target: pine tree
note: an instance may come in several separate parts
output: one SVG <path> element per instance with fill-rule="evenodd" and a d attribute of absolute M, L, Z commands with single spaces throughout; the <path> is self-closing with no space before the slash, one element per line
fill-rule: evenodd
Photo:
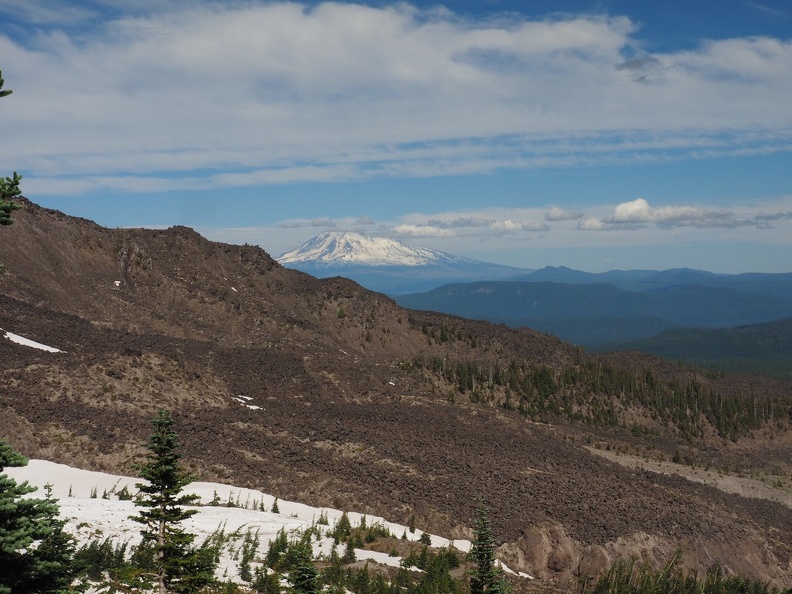
<path fill-rule="evenodd" d="M 19 185 L 22 178 L 17 172 L 13 172 L 13 176 L 0 177 L 0 225 L 10 225 L 14 222 L 11 216 L 12 212 L 22 208 L 20 204 L 13 200 L 22 194 Z"/>
<path fill-rule="evenodd" d="M 495 543 L 487 509 L 483 502 L 480 502 L 474 529 L 474 538 L 469 555 L 475 566 L 471 573 L 470 584 L 470 594 L 506 594 L 509 590 L 508 585 L 495 565 Z"/>
<path fill-rule="evenodd" d="M 254 591 L 266 594 L 280 594 L 281 590 L 280 582 L 278 573 L 273 571 L 271 572 L 265 567 L 256 568 L 254 581 L 251 585 Z"/>
<path fill-rule="evenodd" d="M 37 489 L 26 482 L 20 484 L 2 473 L 5 467 L 27 466 L 28 460 L 16 452 L 7 444 L 0 440 L 0 569 L 0 594 L 31 592 L 42 594 L 53 594 L 67 592 L 74 575 L 73 557 L 75 548 L 73 539 L 63 531 L 65 522 L 58 518 L 59 510 L 56 500 L 51 496 L 51 486 L 47 485 L 46 499 L 36 499 L 24 497 Z"/>
<path fill-rule="evenodd" d="M 2 77 L 2 71 L 0 71 L 0 97 L 4 97 L 10 95 L 14 91 L 10 90 L 2 90 L 2 88 L 4 84 L 4 80 Z"/>
<path fill-rule="evenodd" d="M 319 590 L 318 573 L 311 560 L 311 549 L 308 547 L 301 546 L 299 550 L 299 559 L 295 567 L 290 571 L 289 580 L 292 585 L 292 592 L 295 594 L 318 594 Z"/>
<path fill-rule="evenodd" d="M 282 561 L 289 547 L 288 538 L 284 527 L 282 527 L 278 532 L 274 540 L 269 541 L 269 547 L 265 559 L 265 565 L 270 568 L 275 569 L 281 569 Z"/>
<path fill-rule="evenodd" d="M 0 225 L 9 225 L 13 223 L 11 216 L 12 211 L 22 208 L 14 199 L 20 195 L 19 183 L 22 178 L 15 171 L 12 177 L 0 177 Z M 12 90 L 2 90 L 4 80 L 2 77 L 2 71 L 0 71 L 0 97 L 4 97 L 11 94 Z"/>
<path fill-rule="evenodd" d="M 212 581 L 216 557 L 208 547 L 192 548 L 195 535 L 185 532 L 180 523 L 195 514 L 197 510 L 185 510 L 182 506 L 194 503 L 200 498 L 195 495 L 182 494 L 182 490 L 193 478 L 180 467 L 179 440 L 172 428 L 173 420 L 168 412 L 161 410 L 153 421 L 154 432 L 150 437 L 148 445 L 149 452 L 147 461 L 136 468 L 140 477 L 149 482 L 136 484 L 139 494 L 135 504 L 141 508 L 139 515 L 130 518 L 144 525 L 141 531 L 143 538 L 141 548 L 151 547 L 153 555 L 153 567 L 160 594 L 171 592 L 194 592 Z"/>
<path fill-rule="evenodd" d="M 349 539 L 346 544 L 344 553 L 341 560 L 343 564 L 348 564 L 356 562 L 356 554 L 354 545 L 353 540 Z"/>

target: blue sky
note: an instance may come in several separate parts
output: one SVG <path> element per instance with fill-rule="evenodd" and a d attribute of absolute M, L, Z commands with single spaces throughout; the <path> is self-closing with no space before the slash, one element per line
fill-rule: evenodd
<path fill-rule="evenodd" d="M 0 68 L 12 95 L 0 101 L 0 171 L 23 173 L 23 192 L 34 202 L 113 227 L 189 225 L 212 240 L 258 244 L 275 257 L 325 230 L 354 230 L 488 261 L 531 268 L 557 264 L 586 270 L 688 267 L 724 272 L 792 270 L 792 5 L 786 0 L 593 1 L 547 0 L 449 0 L 445 3 L 193 1 L 143 0 L 4 0 L 0 5 Z"/>

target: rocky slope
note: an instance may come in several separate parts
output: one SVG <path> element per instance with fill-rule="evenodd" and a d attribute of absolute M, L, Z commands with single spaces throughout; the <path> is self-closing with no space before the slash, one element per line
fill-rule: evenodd
<path fill-rule="evenodd" d="M 343 279 L 320 280 L 282 267 L 259 248 L 213 244 L 185 227 L 165 230 L 109 229 L 25 202 L 13 226 L 0 230 L 0 259 L 8 269 L 0 278 L 0 328 L 66 351 L 53 354 L 0 339 L 0 434 L 27 455 L 94 469 L 128 473 L 146 438 L 154 412 L 162 406 L 173 410 L 189 464 L 203 479 L 232 482 L 310 504 L 349 507 L 405 522 L 413 515 L 418 526 L 455 537 L 467 536 L 478 496 L 487 498 L 503 555 L 513 567 L 552 581 L 599 571 L 617 556 L 636 555 L 663 562 L 682 546 L 685 563 L 704 569 L 717 562 L 732 570 L 788 587 L 792 584 L 792 509 L 778 502 L 735 495 L 674 475 L 627 467 L 592 454 L 586 446 L 602 443 L 667 458 L 680 448 L 692 461 L 789 473 L 788 420 L 775 418 L 741 440 L 724 442 L 712 432 L 691 443 L 638 408 L 623 411 L 653 430 L 639 437 L 625 430 L 564 421 L 538 424 L 503 406 L 508 386 L 477 402 L 430 367 L 415 367 L 414 360 L 471 361 L 494 370 L 516 364 L 560 369 L 591 360 L 569 345 L 539 333 L 401 309 L 389 299 Z M 742 378 L 713 378 L 652 359 L 623 355 L 614 365 L 652 370 L 656 378 L 695 378 L 728 395 L 749 389 L 787 398 L 785 385 Z M 573 394 L 586 407 L 586 393 Z"/>

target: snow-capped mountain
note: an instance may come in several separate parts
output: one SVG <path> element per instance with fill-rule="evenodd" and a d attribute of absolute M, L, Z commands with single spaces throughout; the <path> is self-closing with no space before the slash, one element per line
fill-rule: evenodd
<path fill-rule="evenodd" d="M 531 271 L 466 258 L 427 248 L 415 248 L 393 239 L 382 237 L 373 237 L 351 232 L 324 232 L 297 248 L 276 258 L 283 266 L 303 271 L 318 277 L 345 276 L 372 290 L 395 294 L 422 291 L 449 283 L 485 280 L 504 280 Z"/>
<path fill-rule="evenodd" d="M 309 240 L 299 247 L 276 258 L 282 265 L 289 267 L 298 267 L 302 264 L 309 264 L 313 267 L 366 266 L 422 266 L 442 264 L 475 264 L 474 260 L 455 256 L 439 251 L 426 248 L 414 248 L 394 239 L 382 237 L 372 237 L 352 232 L 325 232 Z"/>

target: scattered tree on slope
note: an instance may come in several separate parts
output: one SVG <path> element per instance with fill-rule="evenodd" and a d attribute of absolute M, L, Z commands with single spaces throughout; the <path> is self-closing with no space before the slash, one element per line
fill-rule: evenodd
<path fill-rule="evenodd" d="M 470 594 L 505 594 L 509 592 L 509 588 L 499 569 L 495 566 L 495 542 L 487 510 L 483 502 L 480 502 L 474 529 L 474 538 L 469 555 L 470 560 L 474 563 L 470 579 Z"/>
<path fill-rule="evenodd" d="M 473 402 L 499 403 L 506 409 L 516 409 L 523 415 L 536 421 L 549 422 L 562 416 L 572 421 L 602 426 L 627 425 L 625 411 L 633 407 L 642 407 L 652 419 L 674 428 L 686 439 L 695 439 L 706 434 L 709 425 L 722 437 L 735 440 L 769 424 L 787 424 L 792 422 L 792 398 L 787 394 L 762 394 L 757 391 L 728 393 L 697 377 L 661 379 L 649 367 L 642 370 L 627 366 L 617 366 L 593 357 L 584 356 L 581 351 L 574 363 L 553 368 L 547 365 L 513 361 L 507 365 L 488 364 L 436 356 L 416 356 L 402 367 L 408 370 L 424 370 L 441 378 L 460 394 L 465 394 Z"/>
<path fill-rule="evenodd" d="M 143 524 L 141 547 L 150 547 L 152 556 L 153 568 L 160 594 L 171 592 L 196 592 L 214 581 L 214 569 L 217 563 L 216 554 L 212 547 L 192 547 L 195 535 L 186 532 L 181 525 L 182 521 L 195 514 L 197 510 L 185 510 L 182 506 L 196 502 L 198 496 L 182 494 L 182 489 L 192 480 L 191 476 L 180 467 L 179 440 L 172 428 L 173 420 L 168 412 L 160 411 L 153 422 L 155 431 L 150 437 L 148 445 L 149 453 L 147 461 L 137 466 L 139 476 L 149 482 L 136 484 L 140 494 L 135 503 L 143 509 L 132 519 Z"/>

